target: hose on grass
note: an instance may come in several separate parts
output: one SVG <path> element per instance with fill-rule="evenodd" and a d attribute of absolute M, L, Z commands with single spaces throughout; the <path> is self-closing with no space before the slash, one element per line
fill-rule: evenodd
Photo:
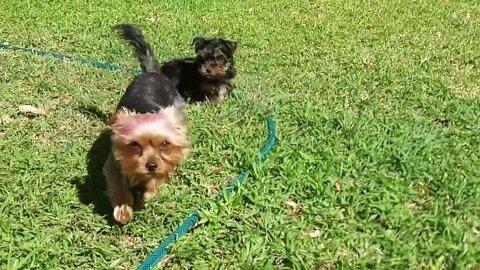
<path fill-rule="evenodd" d="M 186 235 L 200 220 L 200 213 L 197 211 L 182 222 L 179 227 L 166 237 L 139 266 L 137 270 L 145 270 L 153 268 L 166 257 L 168 253 L 168 247 L 174 243 L 180 238 Z M 65 60 L 93 66 L 102 69 L 112 71 L 127 71 L 138 75 L 141 71 L 136 69 L 134 70 L 129 70 L 117 65 L 82 58 L 78 58 L 62 53 L 53 52 L 28 48 L 13 46 L 6 43 L 0 43 L 0 49 L 20 52 L 32 54 L 44 57 L 54 58 L 60 60 Z M 262 163 L 271 152 L 276 143 L 276 127 L 274 118 L 271 116 L 266 117 L 268 136 L 264 145 L 260 152 L 260 156 L 256 161 L 256 163 Z M 250 173 L 249 171 L 241 171 L 238 176 L 231 181 L 215 198 L 220 199 L 231 195 L 236 188 L 244 183 Z"/>

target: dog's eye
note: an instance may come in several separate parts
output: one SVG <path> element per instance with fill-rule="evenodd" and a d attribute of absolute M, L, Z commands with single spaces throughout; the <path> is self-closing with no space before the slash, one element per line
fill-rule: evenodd
<path fill-rule="evenodd" d="M 223 60 L 223 56 L 218 54 L 214 56 L 215 61 L 219 62 Z"/>
<path fill-rule="evenodd" d="M 166 150 L 170 144 L 168 141 L 163 141 L 160 145 L 160 150 Z"/>
<path fill-rule="evenodd" d="M 133 151 L 139 154 L 142 154 L 142 148 L 138 142 L 131 142 L 129 145 L 129 146 L 132 150 Z"/>

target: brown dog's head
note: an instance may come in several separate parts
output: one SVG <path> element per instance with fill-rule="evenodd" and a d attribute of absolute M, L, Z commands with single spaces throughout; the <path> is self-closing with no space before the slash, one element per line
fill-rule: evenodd
<path fill-rule="evenodd" d="M 188 131 L 184 113 L 173 107 L 169 107 L 156 113 L 138 114 L 123 108 L 119 109 L 111 119 L 113 153 L 116 159 L 119 163 L 123 174 L 138 179 L 153 179 L 168 178 L 174 170 L 188 154 L 190 149 L 190 144 L 188 140 Z"/>

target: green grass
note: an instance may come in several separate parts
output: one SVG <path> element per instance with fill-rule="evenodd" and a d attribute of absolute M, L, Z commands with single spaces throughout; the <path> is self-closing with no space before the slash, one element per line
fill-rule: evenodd
<path fill-rule="evenodd" d="M 0 115 L 4 120 L 0 127 L 0 269 L 132 269 L 145 259 L 157 244 L 195 210 L 209 202 L 212 210 L 202 213 L 204 223 L 171 247 L 169 260 L 161 266 L 170 269 L 311 269 L 356 268 L 405 269 L 480 269 L 480 122 L 480 5 L 478 1 L 416 0 L 365 0 L 191 1 L 107 1 L 84 3 L 77 1 L 25 1 L 1 0 L 0 40 L 16 45 L 68 53 L 134 68 L 138 66 L 129 49 L 115 37 L 110 28 L 114 23 L 131 22 L 141 27 L 161 60 L 192 55 L 191 40 L 194 35 L 219 35 L 239 41 L 237 98 L 217 106 L 193 105 L 188 108 L 194 150 L 171 184 L 163 188 L 158 198 L 137 213 L 133 221 L 123 227 L 111 226 L 88 199 L 83 183 L 91 181 L 88 168 L 98 169 L 103 164 L 88 164 L 87 157 L 92 145 L 106 127 L 90 107 L 105 113 L 111 113 L 130 79 L 130 75 L 96 69 L 88 66 L 0 50 Z M 265 116 L 273 114 L 278 122 L 279 144 L 264 165 L 251 165 L 266 137 Z M 226 185 L 241 168 L 253 168 L 254 174 L 240 190 L 224 201 L 213 202 L 214 193 Z M 30 119 L 17 113 L 21 103 L 46 109 L 47 115 Z M 295 210 L 285 202 L 299 204 Z M 307 236 L 318 229 L 318 237 Z"/>

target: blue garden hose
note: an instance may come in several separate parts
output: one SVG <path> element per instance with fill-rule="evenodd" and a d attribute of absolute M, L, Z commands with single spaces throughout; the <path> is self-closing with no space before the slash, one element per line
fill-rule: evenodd
<path fill-rule="evenodd" d="M 152 253 L 137 269 L 140 270 L 145 270 L 150 269 L 158 264 L 167 255 L 169 246 L 174 243 L 180 238 L 184 236 L 197 224 L 200 219 L 200 215 L 198 211 L 189 217 L 175 230 L 169 235 L 154 249 Z M 128 70 L 117 65 L 81 58 L 77 58 L 61 53 L 52 52 L 21 47 L 12 46 L 7 43 L 0 43 L 0 49 L 23 52 L 38 55 L 38 56 L 55 58 L 61 60 L 65 60 L 74 61 L 83 64 L 91 65 L 101 69 L 113 71 L 127 71 L 136 74 L 140 73 L 140 70 Z M 272 116 L 268 116 L 267 120 L 268 136 L 266 142 L 260 152 L 260 155 L 256 162 L 261 164 L 271 152 L 276 143 L 276 127 L 274 119 Z M 234 179 L 217 195 L 217 199 L 223 198 L 230 195 L 236 188 L 244 183 L 250 172 L 248 171 L 243 171 Z"/>
<path fill-rule="evenodd" d="M 97 61 L 82 58 L 78 58 L 61 53 L 51 52 L 49 51 L 37 50 L 29 48 L 19 47 L 10 45 L 7 43 L 0 43 L 0 49 L 15 51 L 23 52 L 32 54 L 44 57 L 48 57 L 57 59 L 62 60 L 66 60 L 83 64 L 91 65 L 98 68 L 106 70 L 115 71 L 124 71 L 131 72 L 137 74 L 141 72 L 140 70 L 132 70 L 126 69 L 114 64 L 105 63 Z"/>

